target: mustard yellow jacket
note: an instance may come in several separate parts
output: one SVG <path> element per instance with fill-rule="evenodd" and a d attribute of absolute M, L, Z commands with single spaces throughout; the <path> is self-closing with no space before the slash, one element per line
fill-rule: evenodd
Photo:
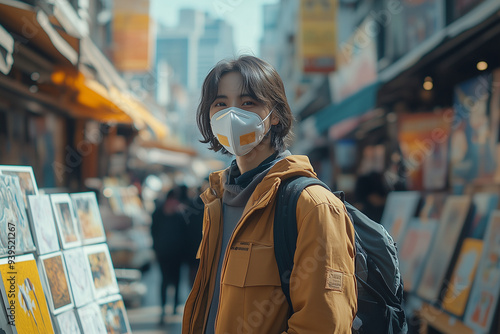
<path fill-rule="evenodd" d="M 273 235 L 273 223 L 277 190 L 282 180 L 291 177 L 301 175 L 316 177 L 307 156 L 288 156 L 274 165 L 255 190 L 245 208 L 243 214 L 230 239 L 225 253 L 221 274 L 219 307 L 215 326 L 217 334 L 237 334 L 241 333 L 272 334 L 288 333 L 293 334 L 351 333 L 351 325 L 357 309 L 356 281 L 354 276 L 355 262 L 354 230 L 342 202 L 321 186 L 311 186 L 305 189 L 298 200 L 297 209 L 298 240 L 290 283 L 290 294 L 295 313 L 288 319 L 289 307 L 282 291 L 279 274 L 274 254 Z M 210 188 L 201 195 L 205 205 L 202 240 L 198 253 L 200 264 L 193 288 L 185 305 L 182 334 L 200 334 L 204 333 L 214 287 L 222 236 L 222 199 L 224 179 L 224 170 L 210 175 Z"/>

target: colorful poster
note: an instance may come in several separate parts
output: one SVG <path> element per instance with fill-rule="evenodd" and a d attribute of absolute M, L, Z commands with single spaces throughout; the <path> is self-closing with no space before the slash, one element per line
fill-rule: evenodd
<path fill-rule="evenodd" d="M 119 290 L 115 274 L 107 244 L 96 244 L 98 245 L 86 246 L 84 247 L 84 251 L 87 257 L 88 264 L 90 271 L 93 284 L 94 296 L 97 299 L 112 294 L 119 293 Z"/>
<path fill-rule="evenodd" d="M 497 209 L 499 198 L 498 194 L 492 193 L 477 193 L 473 195 L 474 213 L 471 226 L 468 235 L 469 237 L 483 240 L 486 228 L 489 221 L 490 215 L 493 211 Z"/>
<path fill-rule="evenodd" d="M 387 230 L 395 242 L 399 244 L 403 237 L 410 219 L 415 216 L 420 198 L 420 192 L 391 192 L 387 198 L 386 205 L 382 217 L 381 223 Z"/>
<path fill-rule="evenodd" d="M 14 166 L 2 165 L 0 168 L 0 174 L 7 175 L 15 176 L 19 177 L 20 186 L 22 191 L 24 203 L 26 208 L 28 206 L 27 197 L 30 195 L 38 195 L 38 187 L 35 179 L 34 174 L 32 167 L 28 166 Z"/>
<path fill-rule="evenodd" d="M 100 307 L 105 323 L 108 334 L 128 334 L 132 333 L 127 315 L 123 301 L 121 295 L 116 295 L 108 298 L 104 300 L 100 303 Z"/>
<path fill-rule="evenodd" d="M 69 276 L 70 284 L 75 305 L 77 308 L 89 303 L 94 300 L 93 293 L 93 283 L 91 279 L 91 274 L 88 267 L 87 260 L 82 248 L 78 247 L 79 248 L 70 249 L 63 252 L 67 269 Z"/>
<path fill-rule="evenodd" d="M 104 242 L 106 238 L 100 213 L 95 193 L 91 192 L 81 193 L 71 194 L 71 196 L 79 225 L 79 230 L 84 244 L 88 244 Z"/>
<path fill-rule="evenodd" d="M 67 333 L 75 334 L 79 334 L 81 333 L 74 310 L 70 310 L 55 317 L 56 319 L 58 329 L 60 334 Z"/>
<path fill-rule="evenodd" d="M 45 285 L 45 293 L 52 313 L 56 315 L 73 308 L 74 305 L 71 293 L 68 276 L 63 256 L 62 257 L 61 251 L 47 255 L 42 255 L 39 259 L 40 271 L 43 275 L 43 281 Z"/>
<path fill-rule="evenodd" d="M 444 297 L 442 304 L 443 309 L 457 316 L 462 316 L 464 312 L 478 264 L 481 256 L 484 241 L 470 238 L 464 239 L 464 241 L 456 264 Z"/>
<path fill-rule="evenodd" d="M 463 190 L 464 186 L 472 182 L 482 184 L 488 184 L 493 182 L 497 167 L 495 155 L 498 138 L 498 121 L 492 122 L 497 116 L 491 114 L 490 102 L 490 94 L 492 77 L 485 74 L 458 85 L 455 89 L 454 104 L 455 114 L 451 142 L 451 182 L 457 193 Z"/>
<path fill-rule="evenodd" d="M 35 241 L 37 254 L 42 255 L 60 250 L 57 232 L 49 195 L 28 195 L 29 210 L 28 211 L 30 215 L 33 235 Z"/>
<path fill-rule="evenodd" d="M 438 220 L 423 221 L 418 218 L 414 218 L 410 223 L 406 234 L 404 240 L 401 244 L 399 253 L 400 269 L 403 279 L 405 291 L 413 291 L 418 285 L 426 259 L 434 239 L 434 235 L 438 224 Z"/>
<path fill-rule="evenodd" d="M 50 196 L 52 205 L 61 243 L 63 250 L 81 245 L 81 241 L 76 218 L 74 214 L 74 210 L 70 196 L 67 194 L 54 194 Z"/>
<path fill-rule="evenodd" d="M 12 323 L 13 322 L 17 333 L 34 333 L 53 334 L 54 330 L 52 324 L 50 315 L 44 294 L 36 262 L 32 254 L 26 254 L 28 255 L 16 256 L 14 263 L 7 258 L 0 259 L 0 274 L 2 281 L 0 285 L 0 289 L 2 296 L 6 296 L 3 301 L 8 312 L 7 316 L 7 320 Z"/>
<path fill-rule="evenodd" d="M 88 305 L 77 309 L 77 312 L 83 334 L 107 334 L 107 332 L 103 317 L 98 305 L 96 303 L 92 303 Z"/>
<path fill-rule="evenodd" d="M 6 175 L 0 175 L 0 257 L 7 255 L 17 254 L 21 254 L 35 250 L 35 246 L 32 238 L 28 220 L 26 208 L 23 199 L 18 177 Z"/>
<path fill-rule="evenodd" d="M 500 211 L 496 211 L 491 215 L 485 236 L 483 250 L 477 272 L 470 295 L 464 318 L 464 323 L 477 332 L 485 333 L 489 331 L 491 326 L 494 315 L 498 302 L 500 291 Z"/>
<path fill-rule="evenodd" d="M 435 238 L 436 242 L 432 246 L 428 256 L 423 274 L 418 287 L 417 294 L 422 298 L 429 301 L 437 301 L 447 272 L 461 234 L 465 224 L 470 209 L 471 201 L 470 197 L 466 196 L 449 196 L 446 201 Z"/>

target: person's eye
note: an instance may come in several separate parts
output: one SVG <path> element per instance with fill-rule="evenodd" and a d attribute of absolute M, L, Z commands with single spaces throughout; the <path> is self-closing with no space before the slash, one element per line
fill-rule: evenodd
<path fill-rule="evenodd" d="M 244 106 L 249 106 L 254 105 L 256 104 L 252 101 L 247 101 L 242 104 Z"/>
<path fill-rule="evenodd" d="M 225 106 L 227 105 L 223 102 L 219 102 L 215 104 L 214 107 L 220 107 Z"/>

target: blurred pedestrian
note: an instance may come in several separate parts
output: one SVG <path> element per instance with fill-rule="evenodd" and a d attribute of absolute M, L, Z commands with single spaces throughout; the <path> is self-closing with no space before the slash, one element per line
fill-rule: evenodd
<path fill-rule="evenodd" d="M 161 312 L 160 324 L 164 324 L 165 306 L 167 302 L 167 286 L 173 285 L 175 292 L 173 304 L 173 314 L 176 314 L 176 310 L 179 303 L 179 292 L 180 270 L 183 252 L 184 254 L 186 227 L 182 210 L 182 204 L 178 199 L 176 194 L 177 190 L 175 189 L 169 191 L 164 202 L 157 207 L 152 216 L 151 232 L 153 241 L 153 247 L 161 272 L 162 279 L 160 289 L 162 311 Z"/>
<path fill-rule="evenodd" d="M 228 169 L 210 174 L 210 188 L 201 195 L 206 207 L 203 224 L 203 237 L 200 248 L 200 266 L 191 292 L 184 309 L 183 334 L 262 333 L 350 333 L 357 306 L 354 254 L 354 230 L 343 204 L 333 193 L 318 185 L 310 186 L 301 193 L 297 203 L 297 217 L 298 237 L 296 245 L 295 260 L 290 282 L 298 282 L 300 286 L 290 286 L 291 308 L 283 293 L 274 250 L 285 245 L 274 245 L 273 224 L 278 187 L 283 180 L 297 176 L 316 177 L 308 157 L 292 155 L 285 147 L 290 138 L 293 116 L 286 99 L 283 83 L 275 69 L 264 61 L 252 56 L 244 56 L 235 60 L 219 62 L 209 73 L 203 84 L 201 100 L 197 113 L 197 122 L 204 139 L 212 150 L 236 156 Z M 321 248 L 317 242 L 327 243 L 328 249 Z"/>

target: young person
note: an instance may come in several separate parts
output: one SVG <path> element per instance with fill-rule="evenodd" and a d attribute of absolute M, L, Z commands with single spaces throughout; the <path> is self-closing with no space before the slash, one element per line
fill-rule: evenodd
<path fill-rule="evenodd" d="M 198 251 L 200 264 L 193 288 L 185 305 L 182 334 L 293 333 L 350 333 L 357 306 L 356 294 L 354 229 L 347 215 L 345 207 L 332 193 L 320 186 L 310 186 L 303 191 L 297 203 L 298 239 L 290 281 L 290 294 L 294 313 L 290 316 L 289 306 L 281 288 L 281 282 L 275 258 L 273 240 L 273 224 L 277 190 L 282 180 L 299 175 L 316 177 L 307 157 L 294 155 L 285 149 L 290 138 L 293 117 L 286 99 L 283 83 L 274 68 L 264 61 L 252 56 L 243 56 L 235 60 L 219 62 L 211 71 L 204 81 L 201 100 L 197 113 L 197 122 L 204 139 L 214 151 L 235 155 L 235 159 L 227 169 L 210 175 L 210 187 L 201 196 L 205 204 L 202 241 Z"/>

